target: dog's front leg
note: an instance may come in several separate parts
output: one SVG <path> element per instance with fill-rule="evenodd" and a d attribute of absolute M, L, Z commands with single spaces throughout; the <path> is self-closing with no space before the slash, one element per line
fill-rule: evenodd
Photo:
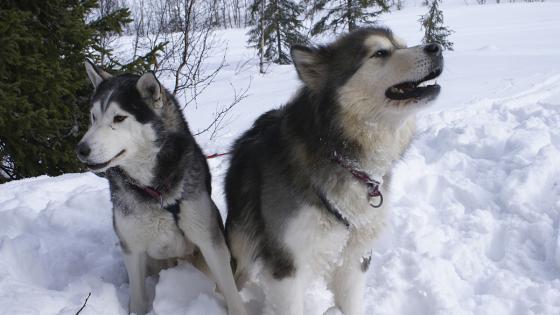
<path fill-rule="evenodd" d="M 181 207 L 178 224 L 185 234 L 188 239 L 198 246 L 222 294 L 224 295 L 228 309 L 228 313 L 234 315 L 245 315 L 246 311 L 234 281 L 233 274 L 230 264 L 230 253 L 227 247 L 223 233 L 219 225 L 220 219 L 218 210 L 211 199 L 207 194 L 203 194 L 194 199 L 182 202 Z"/>
<path fill-rule="evenodd" d="M 124 260 L 128 275 L 129 281 L 130 302 L 129 303 L 129 312 L 139 315 L 145 315 L 148 311 L 148 301 L 145 286 L 145 282 L 147 263 L 147 256 L 145 252 L 137 252 L 133 253 L 124 253 Z"/>
<path fill-rule="evenodd" d="M 344 253 L 343 262 L 340 266 L 337 266 L 333 272 L 331 280 L 329 285 L 334 295 L 335 303 L 338 308 L 346 315 L 362 315 L 364 311 L 363 307 L 364 292 L 366 275 L 371 257 L 369 253 L 364 255 L 364 252 L 351 249 L 346 249 Z"/>

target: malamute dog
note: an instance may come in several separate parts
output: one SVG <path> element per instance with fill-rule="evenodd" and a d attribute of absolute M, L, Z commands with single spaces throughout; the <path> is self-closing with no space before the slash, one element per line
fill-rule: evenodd
<path fill-rule="evenodd" d="M 410 144 L 415 128 L 415 113 L 438 95 L 440 86 L 425 82 L 439 76 L 443 68 L 442 48 L 436 44 L 408 47 L 388 30 L 383 28 L 366 28 L 347 34 L 329 45 L 317 47 L 293 47 L 290 54 L 303 85 L 292 100 L 281 108 L 267 112 L 235 143 L 231 165 L 226 177 L 226 194 L 229 213 L 226 224 L 226 233 L 233 259 L 237 281 L 240 286 L 257 267 L 266 297 L 265 312 L 281 315 L 304 315 L 304 292 L 309 280 L 316 275 L 323 276 L 333 293 L 336 306 L 346 315 L 362 314 L 365 274 L 371 258 L 369 252 L 383 225 L 389 199 L 391 169 Z"/>
<path fill-rule="evenodd" d="M 210 196 L 211 190 L 211 179 L 206 159 L 193 137 L 174 97 L 161 86 L 152 72 L 140 76 L 128 74 L 113 77 L 87 61 L 86 66 L 87 74 L 95 89 L 91 102 L 91 126 L 78 145 L 77 152 L 79 159 L 95 172 L 104 172 L 109 181 L 113 211 L 114 228 L 120 240 L 130 284 L 130 300 L 129 309 L 131 313 L 144 314 L 149 310 L 148 299 L 145 288 L 145 279 L 148 267 L 157 270 L 178 258 L 186 258 L 201 253 L 220 290 L 223 294 L 230 314 L 245 314 L 245 309 L 235 285 L 230 265 L 230 255 L 226 244 L 220 215 Z"/>

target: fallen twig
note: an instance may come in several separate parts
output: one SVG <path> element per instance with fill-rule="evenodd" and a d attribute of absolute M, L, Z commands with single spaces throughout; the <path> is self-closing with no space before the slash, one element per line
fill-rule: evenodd
<path fill-rule="evenodd" d="M 88 301 L 90 296 L 91 296 L 91 292 L 90 291 L 84 302 L 83 306 L 79 309 L 75 315 L 79 315 L 80 313 L 85 307 Z"/>

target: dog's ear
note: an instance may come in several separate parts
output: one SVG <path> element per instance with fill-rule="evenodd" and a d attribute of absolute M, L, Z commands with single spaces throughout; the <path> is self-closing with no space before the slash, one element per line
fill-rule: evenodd
<path fill-rule="evenodd" d="M 94 88 L 97 88 L 101 82 L 112 77 L 110 74 L 97 67 L 88 59 L 86 59 L 84 63 L 88 77 Z"/>
<path fill-rule="evenodd" d="M 304 46 L 296 45 L 291 48 L 291 56 L 299 77 L 309 88 L 317 92 L 321 86 L 321 83 L 326 73 L 326 65 L 317 49 Z"/>
<path fill-rule="evenodd" d="M 142 75 L 138 81 L 136 87 L 144 101 L 148 104 L 152 106 L 157 109 L 161 108 L 163 105 L 162 97 L 163 89 L 156 77 L 154 73 L 150 71 Z"/>

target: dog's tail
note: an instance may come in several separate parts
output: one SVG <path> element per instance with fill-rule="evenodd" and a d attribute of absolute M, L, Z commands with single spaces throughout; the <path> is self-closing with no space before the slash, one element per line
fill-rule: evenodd
<path fill-rule="evenodd" d="M 232 256 L 231 261 L 231 267 L 234 275 L 234 279 L 238 290 L 240 290 L 244 287 L 248 280 L 248 277 L 247 272 L 245 268 L 239 268 L 241 267 L 237 264 L 237 260 Z"/>
<path fill-rule="evenodd" d="M 228 243 L 230 250 L 231 257 L 230 262 L 234 277 L 238 290 L 241 290 L 245 286 L 249 279 L 249 266 L 250 268 L 254 256 L 252 244 L 253 242 L 247 239 L 243 232 L 235 231 L 230 231 L 234 233 L 229 233 L 230 238 Z"/>

